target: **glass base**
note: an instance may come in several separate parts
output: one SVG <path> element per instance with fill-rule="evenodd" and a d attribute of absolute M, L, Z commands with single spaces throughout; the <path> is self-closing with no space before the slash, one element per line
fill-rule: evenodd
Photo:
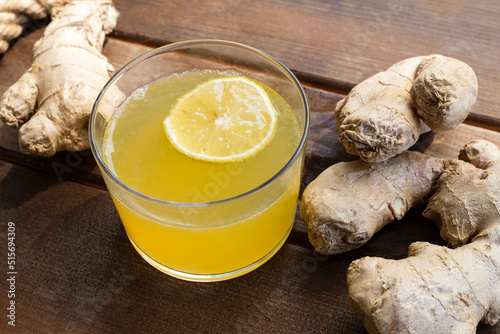
<path fill-rule="evenodd" d="M 164 266 L 149 256 L 138 247 L 130 237 L 127 233 L 127 235 L 132 244 L 139 254 L 151 265 L 162 272 L 174 277 L 188 281 L 201 282 L 213 282 L 222 281 L 241 276 L 259 267 L 267 261 L 282 247 L 290 233 L 293 226 L 293 222 L 284 236 L 280 241 L 270 252 L 260 259 L 253 263 L 247 266 L 237 270 L 225 273 L 215 274 L 192 274 L 183 272 Z"/>

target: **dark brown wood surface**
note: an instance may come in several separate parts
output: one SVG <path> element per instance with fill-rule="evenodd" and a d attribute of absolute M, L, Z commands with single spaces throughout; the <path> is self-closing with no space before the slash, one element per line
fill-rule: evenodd
<path fill-rule="evenodd" d="M 0 124 L 0 244 L 4 251 L 0 259 L 3 280 L 0 286 L 0 332 L 25 333 L 237 333 L 365 333 L 360 319 L 351 308 L 347 299 L 346 270 L 352 260 L 368 255 L 404 259 L 410 242 L 422 240 L 443 244 L 433 223 L 423 218 L 420 209 L 412 210 L 403 220 L 386 227 L 362 248 L 342 255 L 326 257 L 315 254 L 307 239 L 307 230 L 297 214 L 294 228 L 285 246 L 269 262 L 250 274 L 225 282 L 206 284 L 184 282 L 162 274 L 142 260 L 130 244 L 92 157 L 88 151 L 76 153 L 62 152 L 51 158 L 36 158 L 20 153 L 17 144 L 17 131 Z M 308 1 L 292 0 L 254 1 L 247 0 L 175 1 L 114 0 L 121 14 L 118 25 L 105 45 L 104 53 L 117 69 L 136 56 L 159 45 L 187 39 L 210 38 L 228 39 L 252 45 L 270 53 L 292 69 L 303 82 L 311 107 L 312 119 L 303 180 L 303 187 L 334 162 L 356 159 L 347 154 L 336 138 L 332 108 L 356 83 L 404 58 L 416 55 L 438 53 L 456 57 L 467 62 L 475 69 L 480 85 L 479 99 L 466 123 L 449 132 L 423 135 L 413 149 L 442 157 L 455 157 L 460 147 L 471 139 L 484 138 L 500 144 L 500 45 L 497 40 L 500 29 L 500 2 L 492 0 L 442 1 Z M 0 95 L 29 67 L 31 48 L 42 32 L 41 28 L 18 40 L 0 60 Z M 16 328 L 7 327 L 7 226 L 10 221 L 16 224 L 17 265 L 16 298 Z M 500 326 L 479 325 L 477 333 L 500 333 Z"/>
<path fill-rule="evenodd" d="M 471 65 L 478 75 L 481 94 L 476 107 L 469 120 L 500 129 L 498 114 L 500 110 L 497 93 L 500 89 L 500 55 L 497 42 L 500 31 L 500 3 L 490 0 L 433 1 L 385 0 L 366 1 L 362 0 L 338 0 L 334 1 L 314 0 L 290 1 L 286 0 L 268 1 L 263 0 L 167 1 L 123 0 L 115 2 L 122 15 L 114 35 L 155 45 L 187 39 L 214 38 L 234 40 L 257 47 L 276 57 L 297 73 L 302 80 L 345 92 L 360 81 L 404 58 L 412 56 L 438 53 L 461 59 Z"/>

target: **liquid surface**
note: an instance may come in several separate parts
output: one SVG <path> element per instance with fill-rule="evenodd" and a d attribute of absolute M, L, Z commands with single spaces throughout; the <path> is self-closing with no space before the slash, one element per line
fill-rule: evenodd
<path fill-rule="evenodd" d="M 299 144 L 300 136 L 297 121 L 288 104 L 275 92 L 265 87 L 278 112 L 278 119 L 276 131 L 272 140 L 264 149 L 254 156 L 239 162 L 226 163 L 208 162 L 196 160 L 178 151 L 170 142 L 163 129 L 163 122 L 175 104 L 177 99 L 207 80 L 225 76 L 241 75 L 232 71 L 205 71 L 185 72 L 180 75 L 174 75 L 152 82 L 147 86 L 135 91 L 116 112 L 106 131 L 104 141 L 105 161 L 125 184 L 147 195 L 168 201 L 189 203 L 218 201 L 247 192 L 267 181 L 280 171 L 290 159 Z"/>

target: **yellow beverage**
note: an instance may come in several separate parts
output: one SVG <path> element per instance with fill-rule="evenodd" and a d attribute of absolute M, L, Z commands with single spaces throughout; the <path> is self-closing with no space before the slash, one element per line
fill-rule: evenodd
<path fill-rule="evenodd" d="M 221 163 L 197 160 L 180 152 L 172 145 L 163 128 L 163 122 L 179 98 L 203 83 L 215 78 L 243 76 L 235 71 L 191 70 L 158 79 L 134 91 L 119 107 L 107 125 L 103 141 L 103 160 L 115 175 L 128 186 L 143 194 L 172 204 L 171 208 L 166 210 L 150 203 L 144 204 L 146 200 L 128 197 L 112 189 L 110 191 L 126 230 L 135 247 L 148 261 L 160 269 L 174 275 L 178 272 L 185 278 L 185 274 L 200 275 L 215 275 L 238 271 L 247 271 L 253 269 L 255 264 L 266 260 L 280 248 L 290 231 L 293 222 L 300 183 L 301 159 L 287 166 L 299 146 L 302 136 L 296 117 L 285 100 L 272 89 L 262 85 L 277 111 L 277 126 L 271 141 L 255 155 L 241 161 Z M 280 173 L 280 177 L 272 182 L 267 182 Z M 251 191 L 260 186 L 259 192 Z"/>

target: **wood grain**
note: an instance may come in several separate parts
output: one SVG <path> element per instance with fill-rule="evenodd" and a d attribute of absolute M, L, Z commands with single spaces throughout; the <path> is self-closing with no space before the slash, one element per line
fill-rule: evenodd
<path fill-rule="evenodd" d="M 258 332 L 267 333 L 307 333 L 332 331 L 346 333 L 363 333 L 362 326 L 354 312 L 349 309 L 346 294 L 345 272 L 349 263 L 348 259 L 318 257 L 310 250 L 288 244 L 272 259 L 256 271 L 237 279 L 213 284 L 199 284 L 181 281 L 161 273 L 142 260 L 130 244 L 109 196 L 106 192 L 70 182 L 60 182 L 39 172 L 0 162 L 0 239 L 6 241 L 7 221 L 16 223 L 18 249 L 17 254 L 18 280 L 17 284 L 18 325 L 26 333 L 100 333 L 119 332 L 150 333 L 154 332 L 191 333 L 197 332 L 212 333 Z M 6 292 L 0 295 L 0 305 L 8 303 Z M 0 261 L 1 268 L 6 268 L 6 256 L 1 256 Z M 5 333 L 6 325 L 2 320 L 0 330 Z"/>
<path fill-rule="evenodd" d="M 190 39 L 211 38 L 232 40 L 254 46 L 271 54 L 297 73 L 301 80 L 345 92 L 364 79 L 407 57 L 438 53 L 461 59 L 473 67 L 479 79 L 479 97 L 470 117 L 476 122 L 486 117 L 490 128 L 500 129 L 500 97 L 497 93 L 500 89 L 500 53 L 496 42 L 500 26 L 500 2 L 484 0 L 442 1 L 423 1 L 385 0 L 368 1 L 278 0 L 269 2 L 264 0 L 165 1 L 115 0 L 116 6 L 121 14 L 114 36 L 158 46 L 167 43 Z M 161 19 L 151 20 L 152 13 Z"/>
<path fill-rule="evenodd" d="M 421 222 L 411 225 L 401 222 L 390 225 L 378 234 L 362 249 L 336 256 L 321 256 L 308 249 L 288 243 L 268 262 L 253 272 L 233 280 L 209 284 L 190 283 L 166 276 L 142 260 L 128 241 L 110 197 L 106 192 L 71 182 L 60 182 L 39 172 L 6 163 L 0 161 L 0 239 L 6 241 L 7 221 L 16 224 L 17 262 L 18 280 L 16 284 L 17 321 L 19 332 L 54 333 L 97 333 L 120 332 L 147 333 L 158 332 L 181 333 L 365 333 L 360 320 L 350 307 L 347 299 L 346 270 L 352 260 L 367 255 L 393 254 L 392 258 L 405 257 L 397 252 L 410 242 L 422 236 L 422 227 L 432 228 L 430 224 Z M 500 333 L 500 328 L 480 325 L 477 333 Z M 8 300 L 5 293 L 0 295 L 0 303 L 5 306 Z M 0 257 L 0 266 L 6 267 L 6 257 Z M 7 332 L 6 322 L 1 322 L 0 331 Z"/>
<path fill-rule="evenodd" d="M 349 305 L 345 280 L 347 267 L 352 260 L 365 256 L 378 256 L 397 259 L 406 257 L 408 244 L 422 240 L 443 244 L 435 225 L 421 216 L 421 208 L 413 209 L 401 220 L 385 227 L 360 249 L 342 255 L 323 257 L 314 253 L 307 239 L 307 231 L 297 210 L 294 228 L 284 247 L 266 264 L 252 273 L 231 281 L 209 284 L 188 283 L 164 275 L 144 262 L 130 245 L 90 151 L 78 153 L 62 152 L 51 158 L 36 158 L 20 153 L 17 144 L 17 130 L 0 125 L 0 244 L 6 240 L 6 222 L 14 221 L 18 230 L 19 254 L 19 332 L 56 333 L 160 332 L 207 333 L 365 333 L 361 322 Z M 311 127 L 302 182 L 302 189 L 326 168 L 336 162 L 357 159 L 347 153 L 338 141 L 332 111 L 335 103 L 358 82 L 401 59 L 418 54 L 441 53 L 464 60 L 476 70 L 480 85 L 479 100 L 467 122 L 453 131 L 424 134 L 412 149 L 442 157 L 454 158 L 463 144 L 472 139 L 483 138 L 500 145 L 500 66 L 500 46 L 496 43 L 500 26 L 500 2 L 481 0 L 411 2 L 400 0 L 383 1 L 263 0 L 162 1 L 114 0 L 121 14 L 117 28 L 105 44 L 104 53 L 117 69 L 138 55 L 165 43 L 198 38 L 218 38 L 238 41 L 260 48 L 282 61 L 294 71 L 302 81 L 311 107 Z M 0 60 L 0 95 L 29 67 L 32 46 L 42 33 L 41 28 L 18 40 Z M 477 333 L 500 333 L 500 326 L 479 325 Z M 5 293 L 0 293 L 0 305 L 8 303 Z M 0 256 L 0 266 L 6 268 L 6 256 Z M 5 321 L 0 326 L 0 332 L 7 332 Z M 5 319 L 5 307 L 0 315 Z"/>

